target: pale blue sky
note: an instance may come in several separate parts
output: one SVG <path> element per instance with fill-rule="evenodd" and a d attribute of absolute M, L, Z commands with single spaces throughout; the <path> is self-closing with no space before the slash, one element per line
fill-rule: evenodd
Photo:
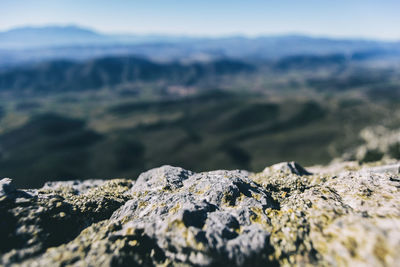
<path fill-rule="evenodd" d="M 151 33 L 197 35 L 225 35 L 238 34 L 251 35 L 297 33 L 338 37 L 355 37 L 400 40 L 400 0 L 263 0 L 116 0 L 0 0 L 0 30 L 5 30 L 17 26 L 59 24 L 73 24 L 89 27 L 104 32 L 131 33 Z"/>

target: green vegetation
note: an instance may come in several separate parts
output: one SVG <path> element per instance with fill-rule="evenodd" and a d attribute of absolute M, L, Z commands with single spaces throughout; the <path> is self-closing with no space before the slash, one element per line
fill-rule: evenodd
<path fill-rule="evenodd" d="M 257 171 L 276 162 L 294 160 L 303 165 L 326 163 L 359 143 L 359 131 L 367 126 L 385 123 L 384 118 L 392 118 L 392 127 L 399 127 L 400 69 L 394 65 L 372 68 L 367 63 L 349 62 L 338 56 L 322 57 L 294 57 L 275 62 L 242 63 L 228 60 L 206 63 L 197 63 L 185 66 L 177 63 L 159 64 L 133 59 L 105 59 L 82 63 L 47 63 L 53 66 L 46 68 L 43 64 L 31 68 L 28 77 L 23 69 L 0 73 L 0 85 L 11 82 L 11 87 L 3 86 L 0 101 L 0 176 L 13 178 L 19 187 L 39 187 L 47 180 L 59 180 L 126 177 L 135 179 L 140 172 L 165 164 L 175 165 L 196 171 L 242 168 Z M 15 80 L 3 77 L 21 77 Z"/>

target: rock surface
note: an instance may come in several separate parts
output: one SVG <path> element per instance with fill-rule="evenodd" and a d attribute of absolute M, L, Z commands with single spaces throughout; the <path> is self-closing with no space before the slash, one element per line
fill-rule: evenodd
<path fill-rule="evenodd" d="M 0 181 L 0 265 L 9 266 L 177 266 L 286 266 L 290 265 L 353 266 L 394 266 L 400 262 L 400 189 L 399 162 L 393 162 L 387 166 L 382 166 L 378 163 L 368 165 L 348 162 L 329 166 L 304 169 L 295 162 L 276 164 L 256 174 L 238 170 L 196 173 L 176 167 L 165 166 L 145 172 L 135 181 L 121 179 L 105 181 L 100 180 L 59 182 L 47 183 L 43 188 L 35 190 L 18 190 L 12 186 L 12 181 L 6 178 Z"/>
<path fill-rule="evenodd" d="M 363 141 L 363 144 L 356 147 L 356 149 L 350 151 L 344 154 L 343 157 L 344 160 L 356 160 L 360 162 L 369 162 L 380 161 L 388 159 L 395 159 L 400 160 L 400 129 L 388 129 L 382 126 L 372 126 L 364 129 L 360 132 L 360 136 Z"/>

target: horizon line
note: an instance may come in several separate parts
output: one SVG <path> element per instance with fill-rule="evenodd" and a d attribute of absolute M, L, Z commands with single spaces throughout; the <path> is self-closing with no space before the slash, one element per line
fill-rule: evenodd
<path fill-rule="evenodd" d="M 53 28 L 65 28 L 72 27 L 93 32 L 100 35 L 117 36 L 153 36 L 168 37 L 191 38 L 216 39 L 229 38 L 235 37 L 238 38 L 255 39 L 265 37 L 283 37 L 287 36 L 300 37 L 307 37 L 317 39 L 348 40 L 369 41 L 374 41 L 395 43 L 400 42 L 400 38 L 388 38 L 367 36 L 345 35 L 332 35 L 320 33 L 292 32 L 289 31 L 285 32 L 277 32 L 250 34 L 239 32 L 231 32 L 212 34 L 206 34 L 193 33 L 195 34 L 185 33 L 151 32 L 137 32 L 115 31 L 106 31 L 89 26 L 73 23 L 47 23 L 45 24 L 23 24 L 1 29 L 0 27 L 0 33 L 4 33 L 18 29 L 28 28 L 39 29 L 55 27 Z"/>

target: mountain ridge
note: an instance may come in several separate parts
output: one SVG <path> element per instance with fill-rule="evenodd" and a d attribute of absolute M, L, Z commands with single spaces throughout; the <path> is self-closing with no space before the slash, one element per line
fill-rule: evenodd
<path fill-rule="evenodd" d="M 76 26 L 52 26 L 48 27 L 23 27 L 0 32 L 0 67 L 4 66 L 56 59 L 70 59 L 81 60 L 114 55 L 134 55 L 147 57 L 153 60 L 162 61 L 185 60 L 207 60 L 222 57 L 227 57 L 239 59 L 276 59 L 281 57 L 301 54 L 320 55 L 339 53 L 350 54 L 355 52 L 376 51 L 384 51 L 390 54 L 400 53 L 400 42 L 356 39 L 341 39 L 325 37 L 313 37 L 299 34 L 260 36 L 255 37 L 237 36 L 205 37 L 153 34 L 107 34 Z"/>

